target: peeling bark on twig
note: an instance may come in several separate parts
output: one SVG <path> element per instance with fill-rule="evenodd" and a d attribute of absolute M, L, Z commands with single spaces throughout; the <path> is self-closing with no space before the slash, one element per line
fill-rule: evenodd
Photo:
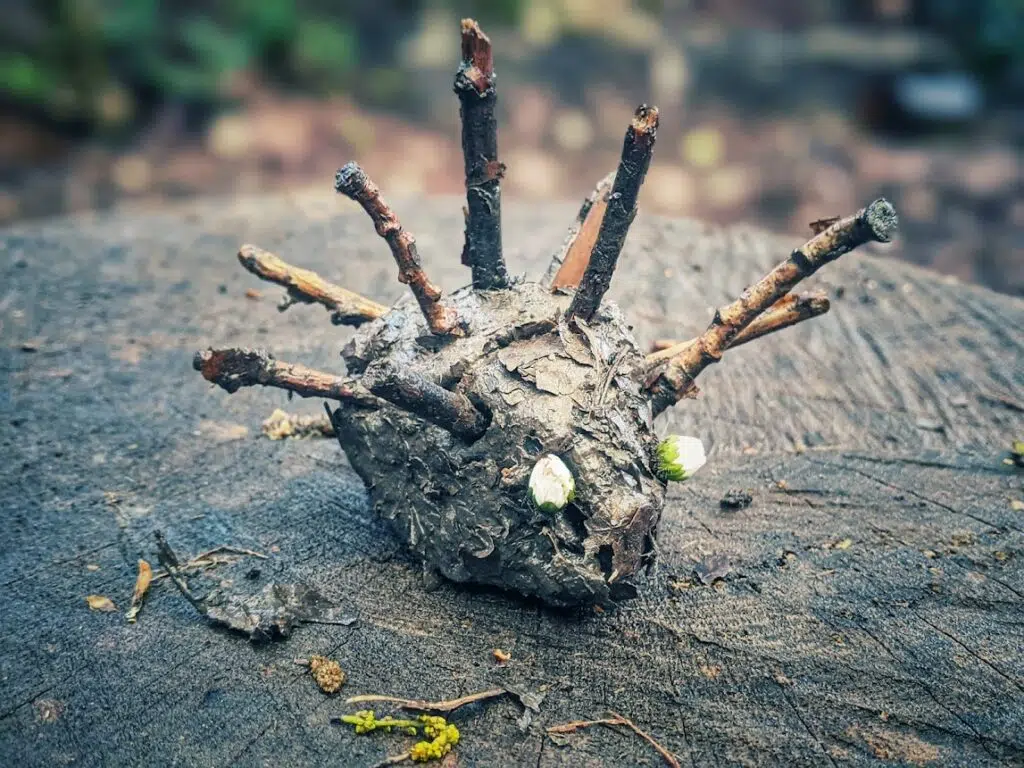
<path fill-rule="evenodd" d="M 449 391 L 416 373 L 402 370 L 391 364 L 384 364 L 367 370 L 362 382 L 372 393 L 449 431 L 457 436 L 471 441 L 481 436 L 487 428 L 490 419 L 473 405 L 471 401 L 464 395 Z"/>
<path fill-rule="evenodd" d="M 831 307 L 827 297 L 822 294 L 791 294 L 786 295 L 753 321 L 731 341 L 729 348 L 734 348 L 766 335 L 786 328 L 801 322 L 827 313 Z M 688 347 L 697 342 L 697 337 L 686 341 L 670 340 L 659 340 L 652 344 L 652 353 L 647 356 L 647 363 L 656 364 L 682 354 Z"/>
<path fill-rule="evenodd" d="M 281 388 L 305 397 L 319 397 L 350 402 L 375 408 L 376 402 L 356 381 L 312 369 L 299 364 L 291 364 L 278 361 L 265 351 L 240 348 L 217 350 L 211 349 L 195 353 L 192 366 L 209 381 L 232 393 L 243 387 L 258 385 Z"/>
<path fill-rule="evenodd" d="M 718 361 L 737 336 L 763 312 L 777 302 L 802 280 L 813 274 L 821 267 L 866 242 L 889 242 L 896 230 L 897 218 L 893 205 L 879 198 L 854 215 L 834 222 L 798 249 L 758 282 L 746 289 L 738 300 L 716 311 L 714 318 L 706 331 L 677 355 L 666 362 L 662 370 L 653 377 L 648 386 L 655 416 L 672 405 L 694 388 L 694 379 L 708 366 Z"/>
<path fill-rule="evenodd" d="M 591 193 L 584 201 L 578 214 L 566 238 L 558 252 L 554 255 L 542 283 L 549 286 L 555 291 L 576 288 L 579 284 L 587 267 L 603 221 L 615 175 L 613 171 L 600 180 Z"/>
<path fill-rule="evenodd" d="M 609 285 L 630 226 L 636 213 L 636 200 L 650 164 L 658 126 L 658 109 L 642 104 L 637 110 L 626 133 L 621 158 L 603 220 L 585 272 L 566 316 L 589 320 L 597 310 Z"/>
<path fill-rule="evenodd" d="M 315 272 L 290 265 L 274 254 L 253 245 L 242 245 L 238 253 L 239 262 L 249 271 L 262 279 L 286 287 L 288 294 L 279 307 L 283 311 L 296 302 L 319 303 L 331 311 L 331 320 L 336 325 L 349 325 L 356 326 L 387 314 L 388 308 L 358 294 L 324 280 Z"/>
<path fill-rule="evenodd" d="M 500 182 L 505 170 L 497 155 L 497 124 L 494 112 L 496 101 L 495 79 L 491 43 L 475 21 L 466 18 L 462 22 L 462 62 L 455 76 L 454 89 L 460 100 L 467 208 L 463 263 L 471 267 L 473 287 L 489 291 L 508 287 L 509 281 L 502 251 L 501 226 Z"/>
<path fill-rule="evenodd" d="M 439 335 L 451 333 L 457 326 L 459 320 L 455 311 L 441 301 L 441 290 L 429 281 L 422 267 L 413 236 L 402 227 L 395 214 L 383 199 L 378 188 L 357 163 L 350 162 L 336 173 L 335 189 L 361 205 L 373 221 L 378 234 L 386 240 L 398 265 L 400 282 L 409 285 L 416 298 L 432 332 Z"/>

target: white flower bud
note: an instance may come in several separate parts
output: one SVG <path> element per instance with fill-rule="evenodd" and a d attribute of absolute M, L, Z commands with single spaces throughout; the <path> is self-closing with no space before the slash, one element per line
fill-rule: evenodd
<path fill-rule="evenodd" d="M 574 498 L 575 482 L 572 473 L 561 459 L 551 453 L 539 459 L 531 472 L 529 480 L 529 493 L 532 500 L 541 511 L 550 512 L 561 510 Z"/>
<path fill-rule="evenodd" d="M 657 450 L 658 466 L 659 473 L 665 480 L 678 481 L 685 481 L 705 464 L 706 460 L 704 448 L 700 439 L 693 436 L 671 435 L 659 443 Z"/>

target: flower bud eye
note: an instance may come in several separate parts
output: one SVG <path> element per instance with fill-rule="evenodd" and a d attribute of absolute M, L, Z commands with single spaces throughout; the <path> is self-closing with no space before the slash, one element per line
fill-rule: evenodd
<path fill-rule="evenodd" d="M 572 473 L 562 460 L 553 454 L 547 454 L 537 461 L 530 475 L 529 482 L 529 495 L 534 504 L 543 511 L 550 512 L 561 510 L 574 498 L 575 482 Z"/>
<path fill-rule="evenodd" d="M 665 481 L 685 481 L 704 465 L 706 461 L 706 457 L 703 445 L 700 439 L 692 436 L 671 435 L 658 444 L 657 453 L 658 473 Z"/>

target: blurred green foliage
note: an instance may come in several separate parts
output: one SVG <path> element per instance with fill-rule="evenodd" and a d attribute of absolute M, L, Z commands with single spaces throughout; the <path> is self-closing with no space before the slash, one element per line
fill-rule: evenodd
<path fill-rule="evenodd" d="M 380 57 L 380 48 L 396 44 L 398 33 L 411 30 L 419 13 L 433 0 L 165 0 L 3 0 L 15 6 L 15 24 L 0 29 L 0 97 L 59 121 L 70 121 L 93 127 L 117 127 L 131 122 L 140 107 L 169 100 L 211 106 L 231 97 L 233 77 L 250 70 L 294 88 L 317 92 L 349 86 L 364 56 Z M 495 24 L 516 22 L 525 0 L 450 0 L 446 5 Z"/>

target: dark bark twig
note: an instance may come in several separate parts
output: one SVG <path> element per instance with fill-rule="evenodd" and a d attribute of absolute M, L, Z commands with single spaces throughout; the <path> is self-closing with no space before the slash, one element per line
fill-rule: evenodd
<path fill-rule="evenodd" d="M 418 374 L 403 370 L 391 364 L 369 368 L 361 379 L 362 384 L 375 395 L 405 410 L 415 414 L 461 438 L 473 440 L 481 436 L 489 425 L 490 418 L 475 407 L 466 396 L 443 388 Z"/>
<path fill-rule="evenodd" d="M 176 555 L 166 540 L 162 532 L 158 530 L 154 534 L 156 539 L 158 560 L 165 570 L 169 577 L 181 593 L 193 606 L 199 613 L 205 616 L 209 612 L 203 599 L 196 597 L 189 588 L 184 578 L 179 572 L 180 564 Z"/>
<path fill-rule="evenodd" d="M 614 170 L 599 181 L 592 192 L 585 200 L 559 251 L 554 255 L 542 283 L 555 291 L 578 287 L 587 267 L 603 221 L 615 175 Z"/>
<path fill-rule="evenodd" d="M 455 77 L 454 90 L 460 101 L 467 209 L 463 263 L 471 268 L 473 286 L 478 289 L 489 290 L 508 288 L 509 281 L 502 251 L 501 228 L 500 182 L 506 168 L 497 158 L 497 125 L 495 115 L 496 93 L 491 42 L 473 19 L 463 19 L 461 27 L 462 61 Z"/>
<path fill-rule="evenodd" d="M 642 104 L 636 111 L 625 136 L 621 158 L 603 220 L 585 272 L 567 313 L 568 317 L 578 317 L 588 321 L 597 310 L 609 285 L 630 226 L 636 214 L 636 201 L 650 163 L 658 127 L 658 109 Z"/>
<path fill-rule="evenodd" d="M 211 349 L 195 353 L 192 366 L 209 381 L 232 393 L 243 387 L 260 385 L 285 389 L 304 397 L 320 397 L 373 407 L 377 402 L 353 380 L 315 370 L 299 364 L 291 364 L 278 361 L 265 351 L 239 348 L 217 350 Z"/>
<path fill-rule="evenodd" d="M 387 314 L 388 308 L 358 294 L 324 280 L 315 272 L 290 265 L 274 254 L 254 245 L 246 244 L 239 249 L 238 258 L 243 267 L 261 279 L 278 284 L 287 289 L 287 298 L 279 307 L 282 311 L 295 302 L 318 303 L 330 310 L 332 322 L 336 325 L 349 325 L 356 326 Z"/>
<path fill-rule="evenodd" d="M 731 349 L 801 322 L 827 313 L 831 307 L 827 297 L 821 293 L 807 294 L 795 294 L 791 293 L 786 295 L 753 321 L 733 339 L 729 347 Z M 674 357 L 684 352 L 688 347 L 697 342 L 697 337 L 686 341 L 670 340 L 658 340 L 652 346 L 654 351 L 646 357 L 647 364 L 656 364 Z"/>
<path fill-rule="evenodd" d="M 383 199 L 378 188 L 357 163 L 350 162 L 336 173 L 335 190 L 360 204 L 373 221 L 378 234 L 387 241 L 399 269 L 399 281 L 409 285 L 415 296 L 432 332 L 439 335 L 449 334 L 456 329 L 458 322 L 456 310 L 441 302 L 441 290 L 430 282 L 422 267 L 413 236 L 402 227 L 396 215 Z"/>
<path fill-rule="evenodd" d="M 708 366 L 718 361 L 737 336 L 745 330 L 758 316 L 788 293 L 803 279 L 813 274 L 820 268 L 859 246 L 871 242 L 890 242 L 898 223 L 896 212 L 892 205 L 884 199 L 878 199 L 854 215 L 833 222 L 801 247 L 794 250 L 790 256 L 759 281 L 746 289 L 736 301 L 717 310 L 711 323 L 705 332 L 679 354 L 667 361 L 647 386 L 655 415 L 671 406 L 694 388 L 694 379 Z"/>

